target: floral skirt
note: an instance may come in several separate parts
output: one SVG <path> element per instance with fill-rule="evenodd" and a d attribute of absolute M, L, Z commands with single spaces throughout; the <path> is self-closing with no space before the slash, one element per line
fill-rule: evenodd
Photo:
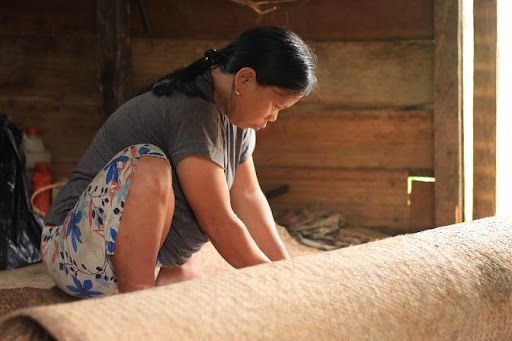
<path fill-rule="evenodd" d="M 139 144 L 127 148 L 116 155 L 107 164 L 96 176 L 84 191 L 72 210 L 67 215 L 62 225 L 58 226 L 44 226 L 41 242 L 42 258 L 50 276 L 61 290 L 72 296 L 83 298 L 114 294 L 118 292 L 117 281 L 111 257 L 114 253 L 116 239 L 126 199 L 133 175 L 141 156 L 145 155 L 163 158 L 168 161 L 163 151 L 153 145 Z M 161 265 L 159 255 L 156 261 L 156 266 Z"/>

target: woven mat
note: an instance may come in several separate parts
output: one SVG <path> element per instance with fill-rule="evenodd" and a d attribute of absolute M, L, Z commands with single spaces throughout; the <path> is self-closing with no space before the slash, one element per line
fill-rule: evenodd
<path fill-rule="evenodd" d="M 206 278 L 138 292 L 18 311 L 0 321 L 0 339 L 40 339 L 50 334 L 58 340 L 171 340 L 198 339 L 231 340 L 237 339 L 338 340 L 512 340 L 512 247 L 512 219 L 490 218 L 470 223 L 447 226 L 411 235 L 399 236 L 361 245 L 228 272 Z"/>
<path fill-rule="evenodd" d="M 0 317 L 6 314 L 22 308 L 44 305 L 74 301 L 75 299 L 63 292 L 55 286 L 51 289 L 35 288 L 28 287 L 7 289 L 0 289 Z"/>
<path fill-rule="evenodd" d="M 8 272 L 1 273 L 0 282 L 4 281 L 8 289 L 0 289 L 0 317 L 6 314 L 23 308 L 74 301 L 75 299 L 65 294 L 56 287 L 51 288 L 52 284 L 51 279 L 44 274 L 41 276 L 42 267 L 30 267 L 14 270 L 18 274 L 12 275 Z M 218 253 L 211 243 L 207 243 L 196 255 L 196 260 L 203 276 L 208 276 L 234 270 Z M 319 250 L 301 245 L 290 236 L 284 227 L 278 225 L 277 230 L 291 257 L 319 253 Z M 14 283 L 23 283 L 24 287 L 14 287 Z M 30 287 L 30 285 L 36 285 L 39 287 Z"/>

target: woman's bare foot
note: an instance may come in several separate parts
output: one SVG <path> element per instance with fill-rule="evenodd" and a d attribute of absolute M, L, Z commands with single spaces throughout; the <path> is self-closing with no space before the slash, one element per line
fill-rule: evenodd
<path fill-rule="evenodd" d="M 158 276 L 156 280 L 156 286 L 160 286 L 198 278 L 202 276 L 202 275 L 198 268 L 194 263 L 192 257 L 189 261 L 181 266 L 169 267 L 161 267 Z"/>

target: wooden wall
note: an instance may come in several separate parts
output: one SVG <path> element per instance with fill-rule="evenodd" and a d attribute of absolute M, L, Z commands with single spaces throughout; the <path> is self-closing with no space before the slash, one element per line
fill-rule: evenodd
<path fill-rule="evenodd" d="M 207 48 L 221 47 L 243 30 L 259 24 L 275 24 L 292 28 L 309 43 L 318 57 L 319 90 L 302 104 L 281 113 L 278 121 L 258 133 L 255 160 L 262 185 L 265 190 L 289 184 L 290 192 L 271 200 L 272 209 L 296 208 L 314 204 L 324 204 L 342 213 L 350 224 L 400 231 L 410 231 L 420 227 L 410 212 L 415 203 L 408 203 L 407 180 L 408 175 L 433 175 L 434 164 L 433 119 L 434 83 L 434 0 L 320 0 L 300 1 L 261 18 L 248 8 L 223 0 L 146 0 L 152 30 L 151 34 L 145 33 L 136 5 L 132 4 L 129 79 L 125 90 L 128 97 L 157 78 L 200 57 Z M 10 114 L 20 126 L 39 125 L 54 157 L 55 173 L 66 176 L 107 114 L 102 114 L 98 87 L 95 42 L 95 2 L 68 3 L 64 1 L 52 1 L 49 7 L 32 0 L 21 5 L 0 5 L 0 11 L 8 14 L 6 20 L 0 22 L 0 57 L 9 61 L 0 65 L 0 108 Z M 434 200 L 431 196 L 414 195 L 415 200 Z"/>
<path fill-rule="evenodd" d="M 221 47 L 243 30 L 258 24 L 274 24 L 287 26 L 306 39 L 318 57 L 319 90 L 302 104 L 281 113 L 278 121 L 258 133 L 255 160 L 260 181 L 264 189 L 269 190 L 282 185 L 289 185 L 290 192 L 270 201 L 274 210 L 303 207 L 313 204 L 324 204 L 342 213 L 351 224 L 401 231 L 409 231 L 430 226 L 418 226 L 408 201 L 407 180 L 408 175 L 433 175 L 434 162 L 433 149 L 433 17 L 434 5 L 432 0 L 353 1 L 312 0 L 260 17 L 249 9 L 226 1 L 175 1 L 153 0 L 147 2 L 153 33 L 147 37 L 137 11 L 132 7 L 132 93 L 161 75 L 200 57 L 207 48 Z M 432 201 L 432 190 L 428 196 L 414 196 L 417 200 Z"/>
<path fill-rule="evenodd" d="M 0 2 L 0 11 L 2 19 L 0 23 L 0 111 L 11 117 L 20 129 L 30 126 L 39 126 L 46 147 L 52 152 L 52 169 L 54 178 L 69 176 L 80 156 L 84 151 L 105 117 L 100 110 L 100 99 L 98 94 L 95 22 L 95 1 L 70 2 L 63 0 L 41 1 L 29 0 L 24 2 L 8 1 Z"/>

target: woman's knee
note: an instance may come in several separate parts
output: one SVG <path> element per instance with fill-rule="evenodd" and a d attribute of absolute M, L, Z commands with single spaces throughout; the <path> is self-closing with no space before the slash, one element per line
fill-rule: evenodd
<path fill-rule="evenodd" d="M 175 202 L 175 198 L 172 183 L 172 170 L 167 159 L 149 156 L 142 156 L 134 172 L 132 183 L 130 187 L 130 193 L 134 196 L 139 196 L 139 200 L 143 200 L 147 202 L 152 202 L 153 208 L 159 208 L 162 215 L 163 222 L 159 244 L 159 248 L 162 245 L 169 231 L 174 214 Z"/>
<path fill-rule="evenodd" d="M 162 158 L 147 156 L 142 156 L 134 172 L 134 177 L 132 185 L 143 187 L 150 195 L 161 200 L 174 200 L 174 194 L 172 186 L 172 170 L 167 160 Z"/>
<path fill-rule="evenodd" d="M 121 292 L 136 290 L 145 287 L 154 286 L 155 282 L 154 275 L 154 268 L 158 253 L 163 241 L 168 233 L 174 210 L 174 193 L 172 189 L 172 174 L 170 166 L 166 159 L 142 155 L 134 171 L 118 232 L 113 263 L 119 286 Z"/>

